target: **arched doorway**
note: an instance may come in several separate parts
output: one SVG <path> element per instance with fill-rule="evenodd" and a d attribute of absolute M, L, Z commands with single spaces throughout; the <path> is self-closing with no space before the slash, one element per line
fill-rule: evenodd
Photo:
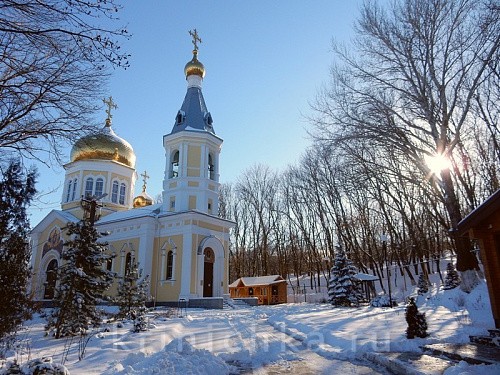
<path fill-rule="evenodd" d="M 213 290 L 214 268 L 215 256 L 214 251 L 210 248 L 206 248 L 204 251 L 204 268 L 203 297 L 213 297 Z"/>
<path fill-rule="evenodd" d="M 52 259 L 48 264 L 46 270 L 46 279 L 44 283 L 44 292 L 43 299 L 53 299 L 55 294 L 55 288 L 57 280 L 57 273 L 58 263 L 56 259 Z"/>

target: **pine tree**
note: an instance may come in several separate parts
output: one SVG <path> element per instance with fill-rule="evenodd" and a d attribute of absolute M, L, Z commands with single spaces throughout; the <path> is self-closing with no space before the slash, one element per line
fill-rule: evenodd
<path fill-rule="evenodd" d="M 461 280 L 459 275 L 454 266 L 450 261 L 447 265 L 446 275 L 444 285 L 444 289 L 447 290 L 453 289 L 460 285 Z"/>
<path fill-rule="evenodd" d="M 67 236 L 72 239 L 67 241 L 61 257 L 63 262 L 58 271 L 59 285 L 54 299 L 55 307 L 48 319 L 46 329 L 55 331 L 54 336 L 58 338 L 66 336 L 84 335 L 90 327 L 97 327 L 101 324 L 102 312 L 97 306 L 103 298 L 103 294 L 110 286 L 113 280 L 114 274 L 102 266 L 111 256 L 105 254 L 106 243 L 98 242 L 101 236 L 90 222 L 82 221 L 80 223 L 67 223 Z"/>
<path fill-rule="evenodd" d="M 144 315 L 147 310 L 145 303 L 149 300 L 149 296 L 148 292 L 149 288 L 149 276 L 144 277 L 143 279 L 139 281 L 140 277 L 137 264 L 134 260 L 120 282 L 118 288 L 117 296 L 112 300 L 119 306 L 119 313 L 115 316 L 119 319 L 136 319 L 139 317 Z"/>
<path fill-rule="evenodd" d="M 406 332 L 406 336 L 408 339 L 412 339 L 416 337 L 424 338 L 428 336 L 427 331 L 427 324 L 425 316 L 425 313 L 419 313 L 414 298 L 410 298 L 409 302 L 406 308 L 405 316 L 408 326 Z"/>
<path fill-rule="evenodd" d="M 35 186 L 36 172 L 33 168 L 25 176 L 19 162 L 13 160 L 2 174 L 2 180 L 0 180 L 0 284 L 2 288 L 0 295 L 0 341 L 11 334 L 15 333 L 24 320 L 29 319 L 33 311 L 33 305 L 28 292 L 28 284 L 32 273 L 29 267 L 30 255 L 30 249 L 27 240 L 30 228 L 26 210 L 34 196 L 36 192 Z"/>
<path fill-rule="evenodd" d="M 420 295 L 422 295 L 428 292 L 429 283 L 427 279 L 424 277 L 423 273 L 420 273 L 419 276 L 418 285 L 417 283 L 418 289 L 417 293 Z"/>
<path fill-rule="evenodd" d="M 347 257 L 344 251 L 339 247 L 337 247 L 336 255 L 333 266 L 331 270 L 331 276 L 328 285 L 329 302 L 335 306 L 347 306 L 358 305 L 361 298 L 361 295 L 359 289 L 358 282 L 355 278 L 356 270 L 351 261 Z"/>

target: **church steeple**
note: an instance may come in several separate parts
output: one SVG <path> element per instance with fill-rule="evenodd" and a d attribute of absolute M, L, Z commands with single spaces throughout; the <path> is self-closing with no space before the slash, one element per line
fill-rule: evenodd
<path fill-rule="evenodd" d="M 163 200 L 166 210 L 179 211 L 195 210 L 210 214 L 217 214 L 218 204 L 219 174 L 219 156 L 222 143 L 221 139 L 215 135 L 212 117 L 206 106 L 201 87 L 205 71 L 203 64 L 197 59 L 198 53 L 198 43 L 202 42 L 195 28 L 190 33 L 194 47 L 192 60 L 185 65 L 185 72 L 187 83 L 187 91 L 182 105 L 175 118 L 175 122 L 171 132 L 164 136 L 164 144 L 166 159 L 165 175 L 163 185 Z"/>
<path fill-rule="evenodd" d="M 176 116 L 174 125 L 171 132 L 174 133 L 185 130 L 192 131 L 206 131 L 215 134 L 212 117 L 206 106 L 201 87 L 203 79 L 205 75 L 205 69 L 203 64 L 197 59 L 198 51 L 198 43 L 202 42 L 198 34 L 196 29 L 188 33 L 194 38 L 192 42 L 194 46 L 192 60 L 186 64 L 184 71 L 188 85 L 187 91 L 181 107 Z"/>

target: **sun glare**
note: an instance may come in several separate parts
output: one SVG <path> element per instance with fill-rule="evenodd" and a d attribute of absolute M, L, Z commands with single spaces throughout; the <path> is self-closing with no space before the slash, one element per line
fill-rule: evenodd
<path fill-rule="evenodd" d="M 450 168 L 451 164 L 449 159 L 444 155 L 442 154 L 436 154 L 434 155 L 426 155 L 424 159 L 431 172 L 438 175 L 441 171 Z"/>

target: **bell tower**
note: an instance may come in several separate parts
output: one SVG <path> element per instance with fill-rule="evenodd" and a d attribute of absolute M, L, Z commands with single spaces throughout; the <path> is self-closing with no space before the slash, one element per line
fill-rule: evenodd
<path fill-rule="evenodd" d="M 187 91 L 182 105 L 175 118 L 174 125 L 170 133 L 163 137 L 166 161 L 163 185 L 163 203 L 165 211 L 180 212 L 193 210 L 216 216 L 218 212 L 219 168 L 219 156 L 223 140 L 215 135 L 212 117 L 206 106 L 202 91 L 202 82 L 205 75 L 205 69 L 202 63 L 197 59 L 198 53 L 198 43 L 202 42 L 195 28 L 190 33 L 194 47 L 192 60 L 187 63 L 184 70 L 187 83 Z"/>

